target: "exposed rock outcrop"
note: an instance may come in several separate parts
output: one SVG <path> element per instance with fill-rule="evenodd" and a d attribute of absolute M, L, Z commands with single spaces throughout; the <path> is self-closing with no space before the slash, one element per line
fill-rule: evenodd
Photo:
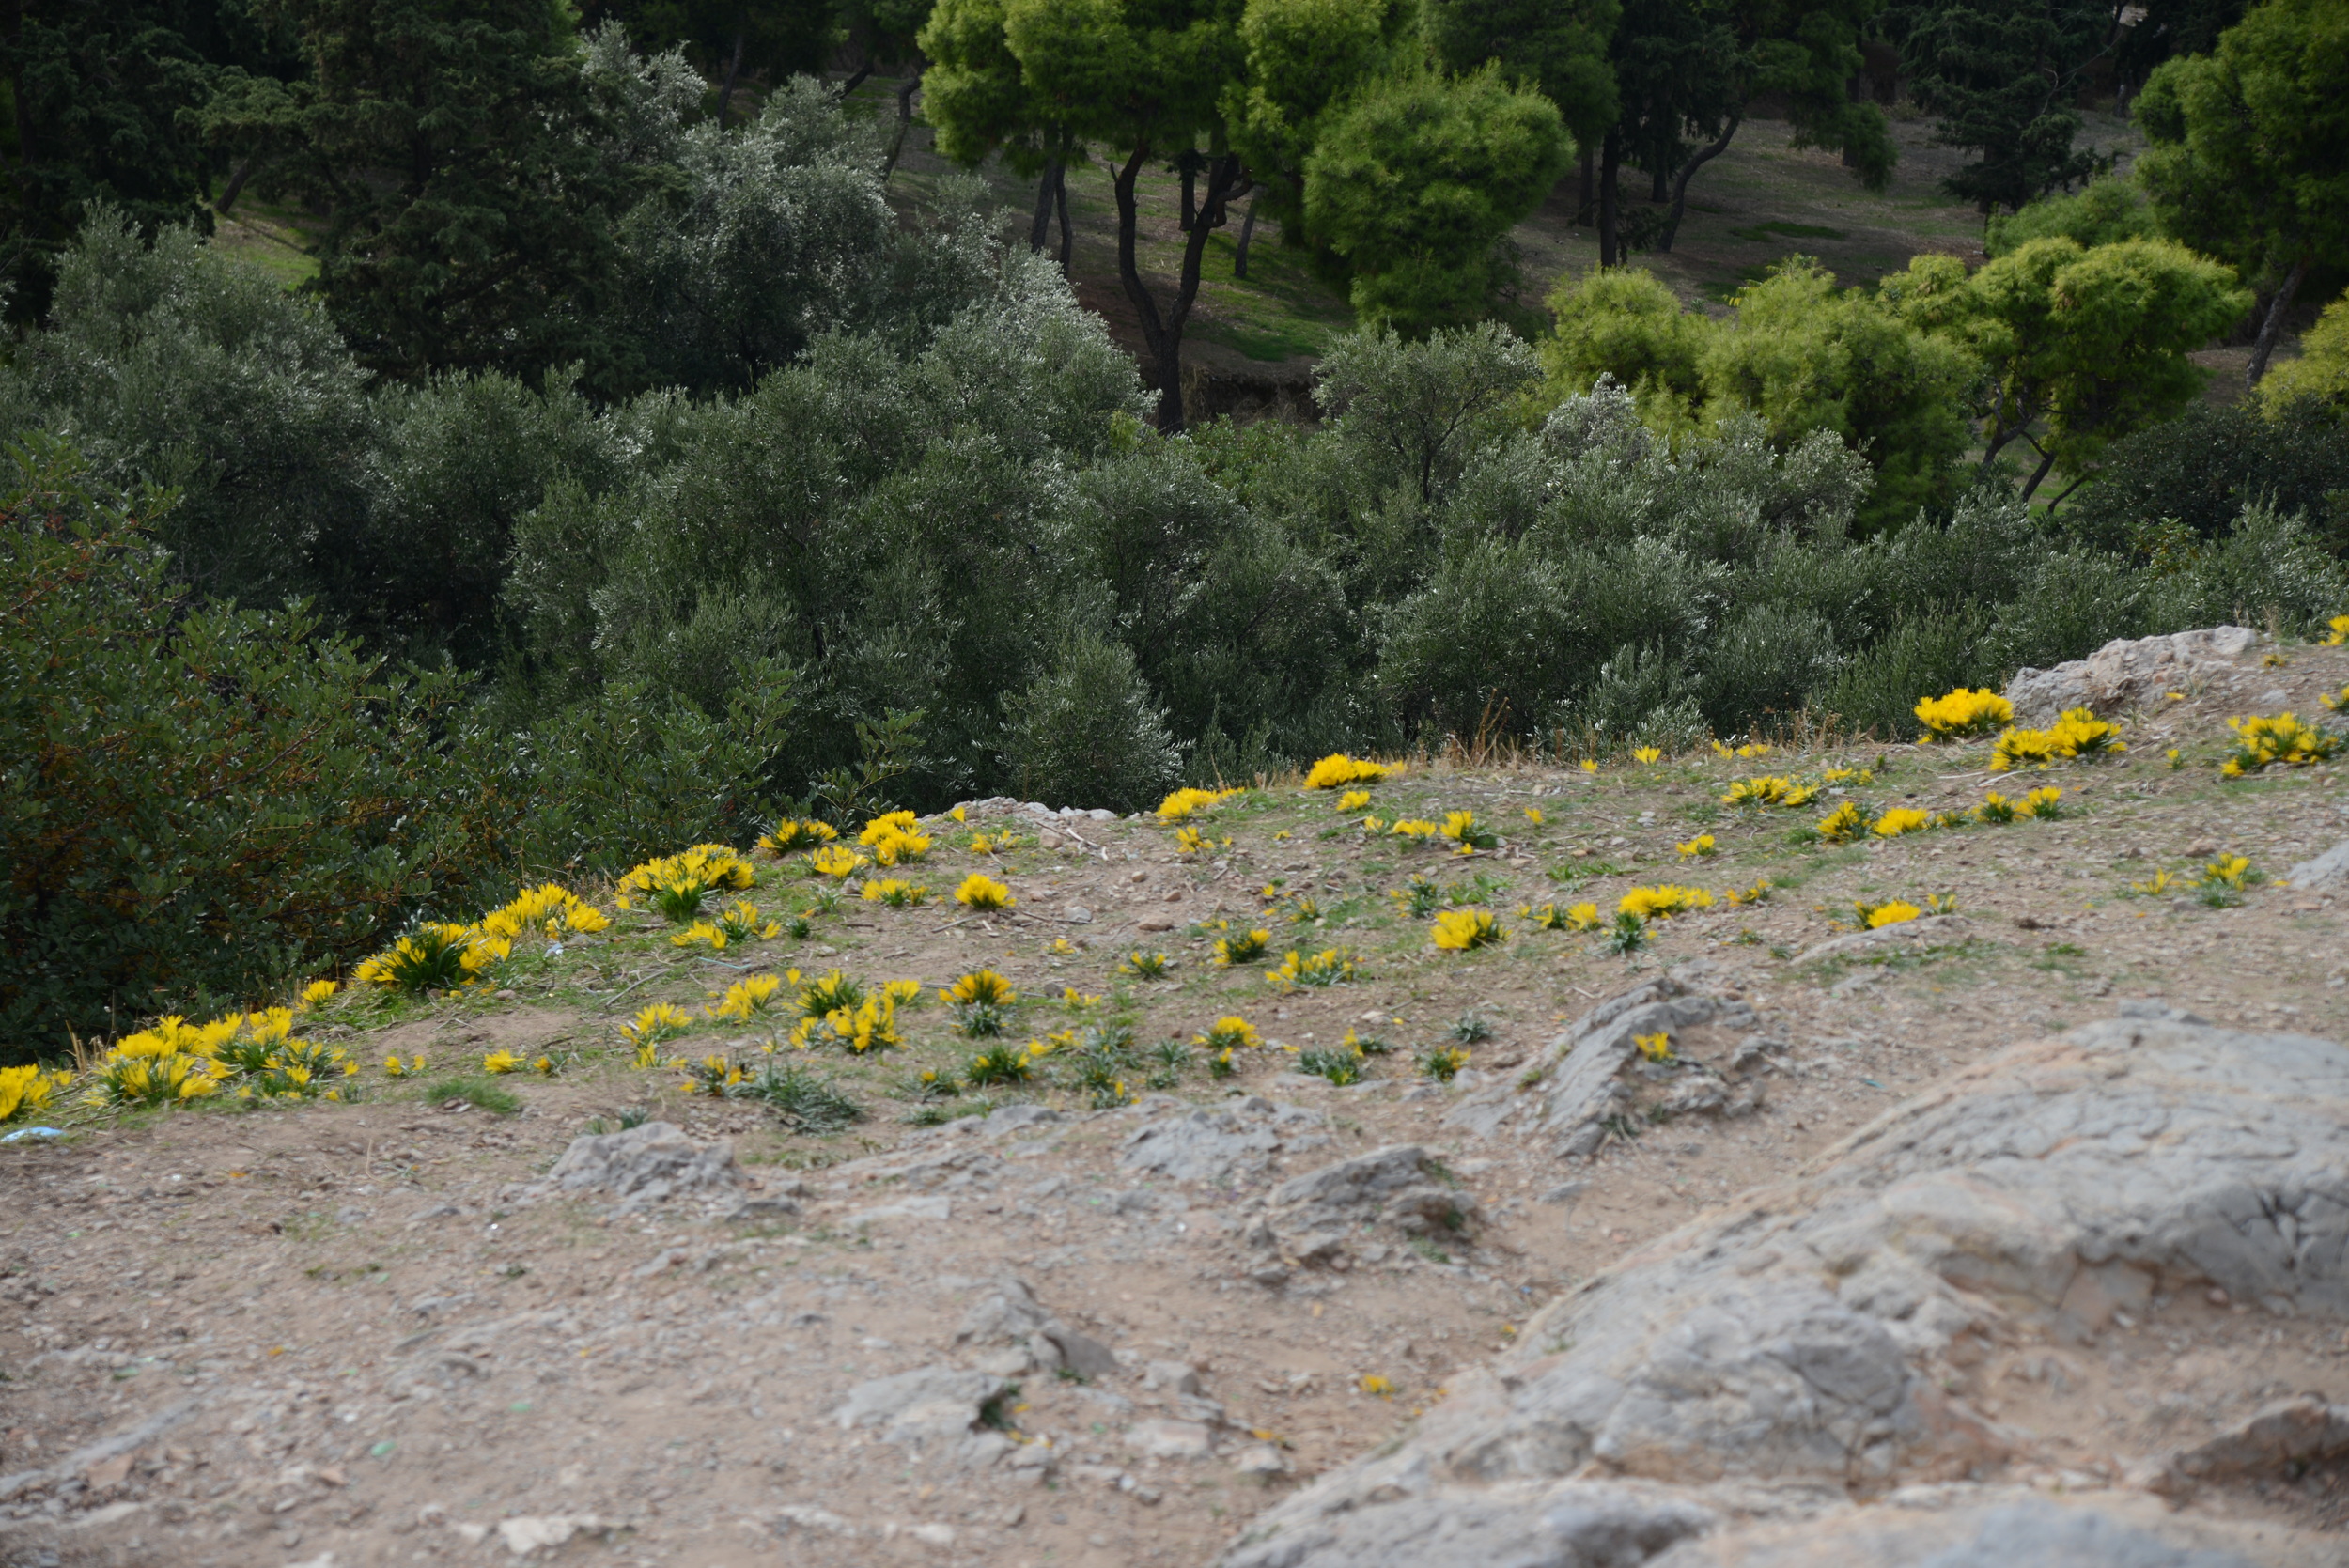
<path fill-rule="evenodd" d="M 2004 691 L 2018 724 L 2043 725 L 2068 709 L 2086 707 L 2104 715 L 2155 702 L 2166 693 L 2215 676 L 2232 677 L 2237 671 L 2232 661 L 2256 645 L 2260 634 L 2248 628 L 2226 626 L 2133 640 L 2113 640 L 2084 660 L 2068 661 L 2046 670 L 2027 666 L 2015 672 Z"/>
<path fill-rule="evenodd" d="M 1671 1489 L 1604 1493 L 1626 1521 L 1610 1539 L 1654 1539 L 1697 1510 L 1723 1512 L 1722 1488 L 1778 1499 L 1736 1504 L 1739 1514 L 1821 1509 L 1909 1486 L 1995 1478 L 2019 1439 L 1950 1393 L 1964 1365 L 2026 1333 L 2077 1341 L 2160 1296 L 2198 1289 L 2294 1313 L 2349 1316 L 2349 1049 L 2311 1037 L 2232 1032 L 2175 1017 L 2120 1018 L 2014 1048 L 1936 1085 L 1823 1155 L 1808 1172 L 1657 1239 L 1535 1316 L 1497 1366 L 1461 1379 L 1398 1448 L 1330 1474 L 1261 1516 L 1223 1560 L 1227 1568 L 1331 1568 L 1408 1560 L 1420 1568 L 1487 1568 L 1492 1561 L 1641 1563 L 1669 1542 L 1605 1555 L 1563 1529 L 1595 1481 L 1671 1483 Z M 2119 1528 L 1952 1511 L 1872 1546 L 1857 1523 L 1849 1556 L 1682 1545 L 1666 1561 L 1680 1565 L 1842 1560 L 1965 1562 L 2191 1562 L 2157 1537 L 2105 1550 Z M 2244 1443 L 2330 1442 L 2330 1409 L 2278 1419 Z M 1688 999 L 1658 992 L 1588 1028 L 1582 1045 L 1639 1009 Z"/>

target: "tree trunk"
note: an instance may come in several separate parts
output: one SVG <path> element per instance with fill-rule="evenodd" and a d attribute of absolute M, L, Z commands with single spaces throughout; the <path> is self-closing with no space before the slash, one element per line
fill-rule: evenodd
<path fill-rule="evenodd" d="M 731 54 L 721 89 L 716 117 L 717 125 L 722 132 L 724 128 L 741 64 L 745 39 L 745 25 L 739 21 L 733 43 Z"/>
<path fill-rule="evenodd" d="M 2041 462 L 2025 486 L 2020 498 L 2027 504 L 2054 465 L 2055 458 L 2052 452 L 2044 453 Z"/>
<path fill-rule="evenodd" d="M 2255 389 L 2265 374 L 2284 320 L 2310 265 L 2304 256 L 2295 260 L 2277 292 L 2263 321 L 2246 373 L 2246 390 Z"/>
<path fill-rule="evenodd" d="M 240 195 L 242 189 L 256 170 L 258 161 L 257 157 L 247 157 L 240 162 L 231 174 L 225 189 L 214 204 L 215 211 L 224 218 L 229 214 Z"/>
<path fill-rule="evenodd" d="M 1194 160 L 1187 155 L 1179 161 L 1181 187 L 1180 230 L 1183 234 L 1190 234 L 1195 225 L 1197 215 L 1195 181 L 1198 171 Z"/>
<path fill-rule="evenodd" d="M 872 75 L 875 69 L 874 59 L 868 54 L 863 63 L 840 86 L 839 95 L 844 101 L 852 96 L 856 89 Z"/>
<path fill-rule="evenodd" d="M 1620 129 L 1610 129 L 1604 139 L 1600 163 L 1598 188 L 1598 219 L 1601 268 L 1612 268 L 1623 262 L 1619 242 L 1619 179 L 1622 155 Z"/>
<path fill-rule="evenodd" d="M 1144 342 L 1153 358 L 1160 394 L 1156 425 L 1162 433 L 1180 433 L 1186 427 L 1182 396 L 1180 350 L 1183 332 L 1199 287 L 1204 249 L 1210 232 L 1225 222 L 1228 198 L 1244 192 L 1237 155 L 1225 154 L 1208 161 L 1206 193 L 1186 242 L 1176 295 L 1164 316 L 1140 275 L 1136 258 L 1138 219 L 1135 183 L 1150 156 L 1149 143 L 1143 139 L 1116 173 L 1113 181 L 1118 211 L 1118 264 L 1121 286 L 1136 311 Z"/>
<path fill-rule="evenodd" d="M 1065 274 L 1068 272 L 1073 260 L 1073 241 L 1066 179 L 1066 163 L 1055 164 L 1055 204 L 1060 240 L 1058 257 L 1059 264 Z"/>
<path fill-rule="evenodd" d="M 898 162 L 912 121 L 912 100 L 921 84 L 924 68 L 917 70 L 901 84 L 896 90 L 898 108 L 898 123 L 881 170 L 883 181 L 887 182 Z"/>
<path fill-rule="evenodd" d="M 1261 196 L 1252 198 L 1244 217 L 1236 249 L 1234 276 L 1237 279 L 1246 279 L 1248 275 L 1248 260 Z"/>
<path fill-rule="evenodd" d="M 1581 150 L 1579 162 L 1579 200 L 1574 221 L 1579 225 L 1590 224 L 1595 218 L 1596 194 L 1595 151 L 1586 145 Z"/>
<path fill-rule="evenodd" d="M 1031 228 L 1031 250 L 1042 253 L 1048 243 L 1058 182 L 1061 175 L 1061 165 L 1058 160 L 1048 161 L 1040 179 Z"/>
<path fill-rule="evenodd" d="M 1667 253 L 1671 251 L 1685 212 L 1688 188 L 1695 173 L 1705 163 L 1725 151 L 1741 122 L 1741 109 L 1730 116 L 1724 130 L 1717 139 L 1695 151 L 1675 176 L 1672 195 L 1672 206 L 1657 249 Z"/>

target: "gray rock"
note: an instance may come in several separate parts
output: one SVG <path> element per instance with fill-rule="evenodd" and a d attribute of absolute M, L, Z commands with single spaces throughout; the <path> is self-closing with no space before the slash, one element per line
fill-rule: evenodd
<path fill-rule="evenodd" d="M 1648 1568 L 1817 1568 L 1826 1564 L 1867 1564 L 1869 1568 L 2250 1568 L 2247 1560 L 2232 1552 L 2165 1540 L 2152 1529 L 2123 1522 L 2087 1507 L 2025 1498 L 1983 1508 L 1937 1512 L 1893 1509 L 1845 1510 L 1798 1523 L 1749 1526 L 1680 1545 L 1649 1561 Z"/>
<path fill-rule="evenodd" d="M 980 1125 L 983 1134 L 988 1138 L 998 1137 L 1031 1126 L 1062 1121 L 1061 1112 L 1049 1107 L 1024 1103 L 1003 1106 L 988 1114 Z"/>
<path fill-rule="evenodd" d="M 1223 1568 L 1638 1568 L 1662 1550 L 1715 1525 L 1714 1511 L 1659 1487 L 1632 1483 L 1566 1482 L 1544 1487 L 1519 1483 L 1481 1492 L 1448 1488 L 1420 1496 L 1382 1499 L 1343 1514 L 1293 1521 L 1282 1505 L 1258 1517 L 1239 1543 L 1220 1560 Z"/>
<path fill-rule="evenodd" d="M 1912 920 L 1836 937 L 1798 954 L 1794 962 L 1798 965 L 1836 956 L 1847 956 L 1894 947 L 1919 947 L 1963 941 L 1972 935 L 1972 924 L 1961 915 L 1924 915 Z"/>
<path fill-rule="evenodd" d="M 1802 1178 L 1766 1188 L 1661 1238 L 1534 1315 L 1492 1371 L 1468 1373 L 1393 1450 L 1330 1473 L 1261 1515 L 1226 1567 L 1329 1568 L 1408 1560 L 1427 1568 L 1591 1560 L 1534 1545 L 1559 1483 L 1578 1471 L 1722 1487 L 1760 1485 L 1875 1495 L 1901 1485 L 1952 1483 L 2006 1461 L 2016 1439 L 1942 1391 L 1956 1374 L 1953 1341 L 2039 1335 L 2077 1342 L 2161 1295 L 2221 1288 L 2234 1299 L 2335 1320 L 2349 1314 L 2349 1049 L 2307 1036 L 2241 1032 L 2166 1018 L 2122 1018 L 2017 1047 L 1906 1102 L 1848 1139 Z M 1750 1561 L 1943 1561 L 1885 1548 Z M 2328 1433 L 2331 1420 L 2300 1413 L 2277 1424 Z M 1999 1568 L 2030 1560 L 1999 1548 Z"/>
<path fill-rule="evenodd" d="M 1149 1122 L 1128 1136 L 1118 1158 L 1122 1168 L 1180 1182 L 1224 1183 L 1238 1175 L 1265 1169 L 1285 1142 L 1327 1123 L 1325 1114 L 1300 1107 L 1279 1105 L 1252 1094 L 1219 1110 L 1195 1110 Z"/>
<path fill-rule="evenodd" d="M 1154 1359 L 1146 1364 L 1143 1384 L 1146 1389 L 1172 1392 L 1182 1395 L 1196 1395 L 1201 1392 L 1202 1385 L 1196 1369 L 1187 1363 Z"/>
<path fill-rule="evenodd" d="M 2139 706 L 2201 675 L 2215 672 L 2232 673 L 2232 660 L 2257 644 L 2259 634 L 2249 629 L 2228 626 L 2135 640 L 2112 640 L 2085 660 L 2070 661 L 2046 670 L 2027 667 L 2016 671 L 2004 691 L 2019 725 L 2045 725 L 2070 708 L 2088 707 L 2101 714 Z"/>
<path fill-rule="evenodd" d="M 1051 1320 L 1025 1281 L 1012 1275 L 992 1283 L 964 1316 L 956 1335 L 956 1343 L 998 1343 L 1022 1342 L 1041 1329 Z"/>
<path fill-rule="evenodd" d="M 2281 879 L 2284 884 L 2296 890 L 2308 890 L 2349 884 L 2349 840 L 2344 840 L 2318 856 L 2292 866 Z"/>
<path fill-rule="evenodd" d="M 749 1185 L 727 1141 L 700 1144 L 671 1124 L 655 1121 L 618 1132 L 575 1138 L 540 1187 L 567 1193 L 601 1191 L 623 1199 L 623 1207 L 643 1207 L 674 1196 L 726 1194 Z"/>
<path fill-rule="evenodd" d="M 1393 1145 L 1322 1167 L 1283 1183 L 1270 1194 L 1268 1211 L 1245 1237 L 1252 1246 L 1274 1246 L 1290 1262 L 1315 1265 L 1334 1260 L 1349 1238 L 1373 1225 L 1386 1225 L 1412 1235 L 1465 1229 L 1481 1216 L 1474 1197 L 1438 1179 L 1423 1150 L 1416 1145 Z"/>
<path fill-rule="evenodd" d="M 2317 1397 L 2305 1395 L 2270 1404 L 2210 1439 L 2165 1456 L 2150 1482 L 2150 1489 L 2172 1496 L 2185 1495 L 2200 1483 L 2262 1475 L 2298 1474 L 2309 1467 L 2349 1452 L 2349 1405 L 2332 1405 Z"/>
<path fill-rule="evenodd" d="M 1463 1102 L 1445 1116 L 1444 1124 L 1490 1138 L 1515 1120 L 1521 1129 L 1553 1136 L 1555 1152 L 1566 1157 L 1593 1153 L 1606 1136 L 1597 1125 L 1632 1108 L 1632 1096 L 1619 1079 L 1638 1057 L 1634 1037 L 1661 1031 L 1672 1033 L 1707 1025 L 1748 1030 L 1759 1021 L 1750 1005 L 1711 995 L 1678 974 L 1667 974 L 1611 997 L 1575 1020 L 1542 1055 L 1550 1064 L 1528 1086 L 1520 1078 Z"/>
<path fill-rule="evenodd" d="M 919 1441 L 967 1436 L 978 1427 L 983 1405 L 1005 1393 L 1011 1386 L 1002 1377 L 989 1374 L 937 1365 L 864 1382 L 854 1387 L 832 1416 L 841 1428 L 879 1427 L 887 1441 Z"/>
<path fill-rule="evenodd" d="M 1114 1353 L 1110 1347 L 1055 1320 L 1042 1327 L 1031 1345 L 1042 1369 L 1052 1372 L 1066 1371 L 1090 1380 L 1111 1376 L 1120 1370 Z"/>

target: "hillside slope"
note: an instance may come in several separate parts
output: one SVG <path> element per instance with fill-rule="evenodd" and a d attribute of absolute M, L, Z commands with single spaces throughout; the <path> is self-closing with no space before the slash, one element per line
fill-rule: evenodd
<path fill-rule="evenodd" d="M 528 930 L 481 986 L 422 998 L 352 983 L 290 1027 L 354 1065 L 333 1099 L 220 1092 L 172 1110 L 101 1112 L 63 1090 L 38 1133 L 2 1144 L 0 1562 L 332 1565 L 539 1560 L 656 1563 L 1320 1563 L 1329 1499 L 1450 1498 L 1415 1561 L 1585 1560 L 1500 1552 L 1524 1486 L 1599 1483 L 1645 1545 L 1610 1561 L 1798 1561 L 1805 1517 L 1887 1562 L 1975 1504 L 2042 1493 L 2171 1540 L 2275 1564 L 2340 1560 L 2344 1274 L 2337 1247 L 2267 1296 L 2178 1272 L 2081 1288 L 1968 1286 L 2001 1310 L 1879 1355 L 1894 1430 L 1763 1467 L 1763 1446 L 1461 1449 L 1496 1408 L 1595 1334 L 1576 1301 L 1652 1310 L 1655 1275 L 1776 1213 L 1808 1225 L 1862 1151 L 2023 1061 L 2129 1061 L 2131 1017 L 2176 1052 L 2301 1063 L 2303 1117 L 2321 1114 L 2349 1052 L 2349 867 L 2286 877 L 2349 837 L 2342 756 L 2225 778 L 2234 719 L 2349 694 L 2349 652 L 2246 637 L 2181 663 L 2108 662 L 2015 694 L 2104 703 L 2127 750 L 1994 774 L 1989 737 L 1929 747 L 1803 747 L 1578 766 L 1429 759 L 1343 797 L 1289 781 L 1223 797 L 1172 823 L 984 802 L 920 825 L 930 847 L 832 883 L 798 855 L 758 858 L 748 898 L 783 929 L 713 949 L 593 888 L 610 928 L 552 942 Z M 870 1006 L 792 1042 L 799 993 L 836 968 Z M 940 993 L 984 968 L 1018 992 L 983 1039 Z M 695 1020 L 641 1067 L 620 1028 L 664 1002 Z M 2299 1447 L 2236 1428 L 2279 1397 L 2301 1394 Z M 772 1011 L 717 1019 L 728 986 L 773 973 Z M 2212 1157 L 2275 1161 L 2279 1193 L 2324 1150 L 2265 1146 Z M 2290 1205 L 2245 1226 L 2331 1237 L 2315 1210 Z M 1695 905 L 1611 939 L 1623 903 Z M 977 874 L 1016 901 L 990 913 L 951 900 Z M 1863 826 L 1847 843 L 1805 832 L 1848 801 Z M 893 877 L 927 890 L 902 908 L 853 891 Z M 1261 929 L 1267 952 L 1219 964 L 1214 945 Z M 1918 915 L 1866 930 L 1858 908 L 1899 901 Z M 968 1086 L 973 1059 L 1001 1047 L 995 1071 L 1026 1080 Z M 2032 790 L 2060 790 L 2052 810 L 1991 819 Z M 2289 1110 L 2298 1080 L 2244 1083 Z M 2241 1462 L 2184 1461 L 2218 1440 Z M 878 987 L 919 981 L 890 1015 Z"/>

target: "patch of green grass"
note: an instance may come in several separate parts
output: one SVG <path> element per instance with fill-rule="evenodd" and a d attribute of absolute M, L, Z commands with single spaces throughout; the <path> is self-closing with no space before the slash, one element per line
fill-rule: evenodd
<path fill-rule="evenodd" d="M 1770 242 L 1774 238 L 1842 240 L 1848 238 L 1843 230 L 1821 225 L 1798 224 L 1782 221 L 1772 221 L 1744 228 L 1733 228 L 1727 231 L 1734 237 L 1754 242 Z"/>
<path fill-rule="evenodd" d="M 453 1101 L 462 1101 L 479 1109 L 502 1115 L 515 1114 L 522 1108 L 521 1099 L 493 1078 L 484 1077 L 451 1077 L 429 1081 L 417 1091 L 417 1097 L 429 1104 L 443 1105 Z"/>

